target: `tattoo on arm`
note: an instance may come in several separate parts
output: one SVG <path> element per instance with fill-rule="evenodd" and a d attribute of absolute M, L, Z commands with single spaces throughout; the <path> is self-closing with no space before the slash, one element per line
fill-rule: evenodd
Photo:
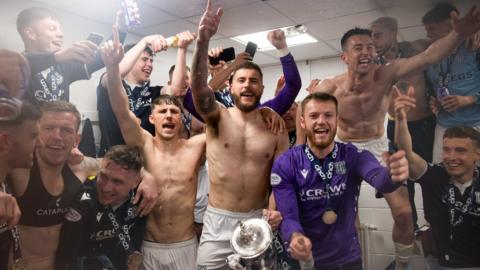
<path fill-rule="evenodd" d="M 204 114 L 208 114 L 212 112 L 216 109 L 216 101 L 213 92 L 209 91 L 207 92 L 201 93 L 199 96 L 198 103 L 199 107 L 199 111 Z"/>

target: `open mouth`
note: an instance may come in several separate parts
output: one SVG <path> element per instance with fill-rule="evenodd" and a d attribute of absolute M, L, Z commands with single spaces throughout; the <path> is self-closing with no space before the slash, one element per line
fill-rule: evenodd
<path fill-rule="evenodd" d="M 371 59 L 360 59 L 359 63 L 358 61 L 359 65 L 363 66 L 367 66 L 371 63 Z"/>
<path fill-rule="evenodd" d="M 45 148 L 52 150 L 58 151 L 59 150 L 64 150 L 64 147 L 59 145 L 49 145 Z"/>
<path fill-rule="evenodd" d="M 152 71 L 152 69 L 143 69 L 142 71 L 148 75 L 151 75 Z"/>
<path fill-rule="evenodd" d="M 329 129 L 323 128 L 316 128 L 318 129 L 314 129 L 314 133 L 320 135 L 327 135 L 329 133 Z"/>
<path fill-rule="evenodd" d="M 175 128 L 175 125 L 170 123 L 165 123 L 167 124 L 163 124 L 162 127 L 163 129 L 172 130 Z"/>
<path fill-rule="evenodd" d="M 60 48 L 62 46 L 63 42 L 61 41 L 52 41 L 52 45 L 54 45 L 56 47 Z"/>

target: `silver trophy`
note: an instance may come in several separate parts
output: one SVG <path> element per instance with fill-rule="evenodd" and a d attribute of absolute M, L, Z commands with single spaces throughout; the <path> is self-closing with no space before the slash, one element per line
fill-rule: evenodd
<path fill-rule="evenodd" d="M 229 256 L 227 260 L 229 267 L 236 270 L 249 270 L 253 269 L 268 270 L 276 270 L 276 253 L 272 245 L 273 238 L 274 238 L 272 230 L 270 226 L 266 220 L 259 218 L 252 218 L 240 223 L 234 231 L 231 241 L 231 244 L 234 254 Z"/>

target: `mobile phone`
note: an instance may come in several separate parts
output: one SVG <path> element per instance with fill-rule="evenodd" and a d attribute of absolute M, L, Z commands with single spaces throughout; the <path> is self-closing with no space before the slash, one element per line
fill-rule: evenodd
<path fill-rule="evenodd" d="M 140 25 L 141 24 L 140 19 L 139 10 L 137 2 L 134 0 L 122 0 L 122 5 L 125 22 L 128 27 L 135 27 Z"/>
<path fill-rule="evenodd" d="M 245 51 L 245 52 L 249 53 L 253 60 L 253 58 L 256 52 L 257 48 L 257 44 L 253 43 L 254 42 L 249 41 L 247 44 Z"/>
<path fill-rule="evenodd" d="M 234 59 L 235 59 L 235 51 L 234 47 L 230 47 L 223 50 L 218 57 L 209 57 L 209 61 L 211 65 L 215 65 L 219 64 L 220 61 L 228 62 Z"/>
<path fill-rule="evenodd" d="M 94 34 L 93 32 L 88 35 L 87 40 L 90 41 L 98 46 L 102 42 L 104 38 L 101 34 L 95 33 Z"/>

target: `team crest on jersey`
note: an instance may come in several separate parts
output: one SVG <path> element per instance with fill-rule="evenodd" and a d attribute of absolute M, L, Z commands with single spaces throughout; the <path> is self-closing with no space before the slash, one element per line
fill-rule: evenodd
<path fill-rule="evenodd" d="M 346 172 L 346 165 L 345 161 L 337 161 L 339 162 L 335 162 L 335 171 L 337 175 L 344 175 Z"/>
<path fill-rule="evenodd" d="M 80 201 L 87 200 L 91 199 L 90 194 L 86 192 L 84 192 L 81 197 Z"/>
<path fill-rule="evenodd" d="M 304 178 L 305 180 L 307 178 L 309 171 L 305 169 L 302 169 L 300 172 Z"/>
<path fill-rule="evenodd" d="M 281 178 L 278 174 L 274 173 L 272 173 L 270 179 L 270 184 L 273 186 L 277 185 L 281 183 Z"/>
<path fill-rule="evenodd" d="M 81 220 L 82 217 L 80 213 L 76 210 L 72 208 L 70 208 L 68 212 L 65 214 L 65 218 L 69 221 L 73 222 L 77 222 Z"/>

